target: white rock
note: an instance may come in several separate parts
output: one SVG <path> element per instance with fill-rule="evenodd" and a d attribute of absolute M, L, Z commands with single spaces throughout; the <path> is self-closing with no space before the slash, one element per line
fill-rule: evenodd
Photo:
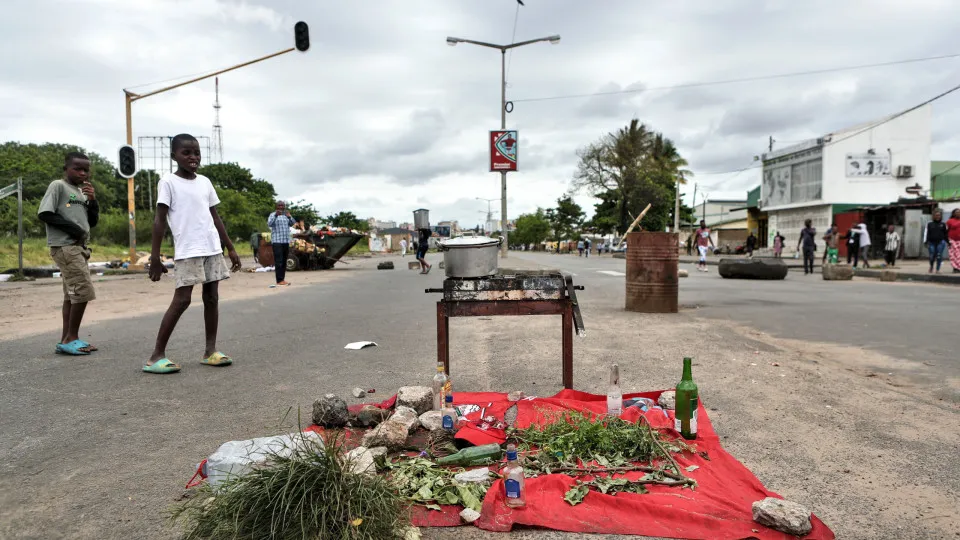
<path fill-rule="evenodd" d="M 418 415 L 427 412 L 433 408 L 433 391 L 431 387 L 417 386 L 401 387 L 398 391 L 396 405 L 409 407 L 415 410 Z"/>
<path fill-rule="evenodd" d="M 489 468 L 478 468 L 459 473 L 455 475 L 454 480 L 459 483 L 463 484 L 470 483 L 485 483 L 491 480 Z"/>
<path fill-rule="evenodd" d="M 369 448 L 376 447 L 385 447 L 389 450 L 397 450 L 404 447 L 409 430 L 405 424 L 389 420 L 382 423 L 365 435 L 362 440 L 362 445 Z"/>
<path fill-rule="evenodd" d="M 375 459 L 379 457 L 384 456 L 388 453 L 388 449 L 385 447 L 375 447 L 369 449 L 369 451 L 373 457 Z"/>
<path fill-rule="evenodd" d="M 460 512 L 460 516 L 464 521 L 466 523 L 472 523 L 481 517 L 480 513 L 470 508 L 464 508 L 464 510 Z"/>
<path fill-rule="evenodd" d="M 349 471 L 354 474 L 376 475 L 376 468 L 374 462 L 374 455 L 368 448 L 361 446 L 350 451 L 345 454 L 345 460 L 349 465 Z"/>
<path fill-rule="evenodd" d="M 403 531 L 403 540 L 422 540 L 422 534 L 419 528 L 417 527 L 410 526 Z"/>
<path fill-rule="evenodd" d="M 430 431 L 436 431 L 442 427 L 442 415 L 440 411 L 432 410 L 419 415 L 419 421 L 421 426 Z"/>
<path fill-rule="evenodd" d="M 689 274 L 687 270 L 685 269 L 679 269 L 678 272 L 678 277 L 683 278 L 685 278 L 689 276 Z"/>
<path fill-rule="evenodd" d="M 352 395 L 356 398 L 362 398 L 366 397 L 366 391 L 361 388 L 357 387 L 352 390 Z"/>
<path fill-rule="evenodd" d="M 796 536 L 803 536 L 808 534 L 812 529 L 810 518 L 811 513 L 804 507 L 797 503 L 775 498 L 769 497 L 759 501 L 754 502 L 752 506 L 752 513 L 754 521 L 779 531 Z"/>
<path fill-rule="evenodd" d="M 419 426 L 418 413 L 411 408 L 404 406 L 397 406 L 394 413 L 389 420 L 390 421 L 402 423 L 407 429 L 408 433 L 413 433 Z"/>
<path fill-rule="evenodd" d="M 670 410 L 675 410 L 675 391 L 673 390 L 663 391 L 658 399 L 658 405 L 665 409 Z"/>

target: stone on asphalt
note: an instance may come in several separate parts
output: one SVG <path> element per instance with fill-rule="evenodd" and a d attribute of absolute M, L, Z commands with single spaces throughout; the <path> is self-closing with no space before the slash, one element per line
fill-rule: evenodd
<path fill-rule="evenodd" d="M 346 403 L 335 394 L 327 394 L 322 398 L 315 401 L 313 405 L 313 412 L 312 419 L 314 424 L 326 427 L 342 427 L 346 425 L 350 418 Z"/>
<path fill-rule="evenodd" d="M 419 421 L 422 426 L 429 431 L 436 431 L 442 427 L 442 415 L 440 411 L 432 410 L 424 413 L 419 416 Z"/>
<path fill-rule="evenodd" d="M 658 403 L 663 409 L 670 410 L 675 410 L 675 390 L 669 390 L 662 392 L 658 399 Z"/>
<path fill-rule="evenodd" d="M 678 277 L 683 278 L 685 278 L 689 276 L 689 274 L 687 270 L 685 269 L 679 269 L 678 272 Z"/>
<path fill-rule="evenodd" d="M 463 484 L 470 483 L 485 483 L 491 480 L 489 468 L 478 468 L 459 473 L 455 475 L 454 480 L 459 483 Z"/>
<path fill-rule="evenodd" d="M 822 268 L 822 275 L 824 280 L 852 280 L 854 274 L 854 270 L 850 265 L 836 264 L 825 264 Z"/>
<path fill-rule="evenodd" d="M 797 503 L 775 498 L 769 497 L 759 501 L 753 502 L 752 511 L 754 521 L 779 531 L 796 536 L 803 536 L 808 534 L 812 529 L 810 518 L 811 513 L 804 507 Z"/>
<path fill-rule="evenodd" d="M 405 446 L 408 434 L 408 430 L 405 424 L 388 420 L 382 423 L 365 435 L 362 440 L 362 445 L 369 448 L 382 446 L 390 450 L 399 450 Z"/>
<path fill-rule="evenodd" d="M 394 267 L 394 263 L 391 261 L 385 261 L 387 262 L 382 262 L 378 264 L 377 268 L 379 269 L 377 270 L 392 270 L 396 267 Z"/>
<path fill-rule="evenodd" d="M 897 281 L 899 274 L 898 270 L 889 269 L 885 269 L 881 271 L 880 280 L 882 282 L 893 282 Z"/>
<path fill-rule="evenodd" d="M 464 521 L 466 523 L 472 523 L 480 518 L 481 514 L 478 512 L 470 508 L 464 508 L 464 510 L 460 512 L 460 516 Z"/>
<path fill-rule="evenodd" d="M 389 415 L 389 411 L 373 406 L 369 405 L 364 407 L 357 413 L 355 422 L 358 427 L 375 427 L 387 419 Z"/>
<path fill-rule="evenodd" d="M 419 426 L 419 421 L 417 412 L 411 408 L 404 406 L 397 406 L 393 414 L 388 421 L 401 423 L 406 427 L 409 433 L 413 433 Z"/>
<path fill-rule="evenodd" d="M 432 388 L 423 386 L 406 386 L 400 388 L 397 395 L 396 405 L 409 407 L 415 410 L 418 415 L 427 412 L 433 408 L 433 392 Z"/>
<path fill-rule="evenodd" d="M 420 263 L 416 261 L 412 261 L 408 263 L 408 269 L 411 270 L 417 270 L 421 269 Z"/>
<path fill-rule="evenodd" d="M 366 391 L 361 388 L 357 387 L 352 390 L 352 393 L 355 398 L 362 398 L 366 397 Z"/>

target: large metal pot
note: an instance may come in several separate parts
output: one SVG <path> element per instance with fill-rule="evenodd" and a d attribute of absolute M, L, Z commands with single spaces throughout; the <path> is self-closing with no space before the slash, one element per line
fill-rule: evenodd
<path fill-rule="evenodd" d="M 445 273 L 446 277 L 459 278 L 479 278 L 486 277 L 496 274 L 498 267 L 498 260 L 499 248 L 503 240 L 486 237 L 462 237 L 437 243 L 443 253 Z"/>

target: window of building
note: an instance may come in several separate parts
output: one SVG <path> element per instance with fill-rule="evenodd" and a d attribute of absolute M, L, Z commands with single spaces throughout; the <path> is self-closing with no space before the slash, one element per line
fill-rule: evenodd
<path fill-rule="evenodd" d="M 816 159 L 792 165 L 791 170 L 791 184 L 790 203 L 796 203 L 820 200 L 822 197 L 822 159 Z"/>

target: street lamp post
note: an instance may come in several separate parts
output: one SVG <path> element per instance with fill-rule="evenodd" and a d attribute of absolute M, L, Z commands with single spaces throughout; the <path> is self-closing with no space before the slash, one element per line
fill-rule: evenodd
<path fill-rule="evenodd" d="M 506 130 L 506 83 L 505 79 L 506 71 L 506 52 L 511 49 L 540 42 L 548 42 L 552 44 L 558 44 L 561 38 L 558 34 L 546 37 L 504 45 L 500 45 L 454 37 L 446 37 L 447 45 L 455 46 L 459 43 L 467 43 L 489 48 L 498 49 L 501 53 L 501 104 L 500 108 L 501 118 L 501 130 Z M 501 171 L 501 225 L 503 241 L 501 247 L 501 257 L 508 257 L 508 244 L 507 193 L 507 171 Z"/>

